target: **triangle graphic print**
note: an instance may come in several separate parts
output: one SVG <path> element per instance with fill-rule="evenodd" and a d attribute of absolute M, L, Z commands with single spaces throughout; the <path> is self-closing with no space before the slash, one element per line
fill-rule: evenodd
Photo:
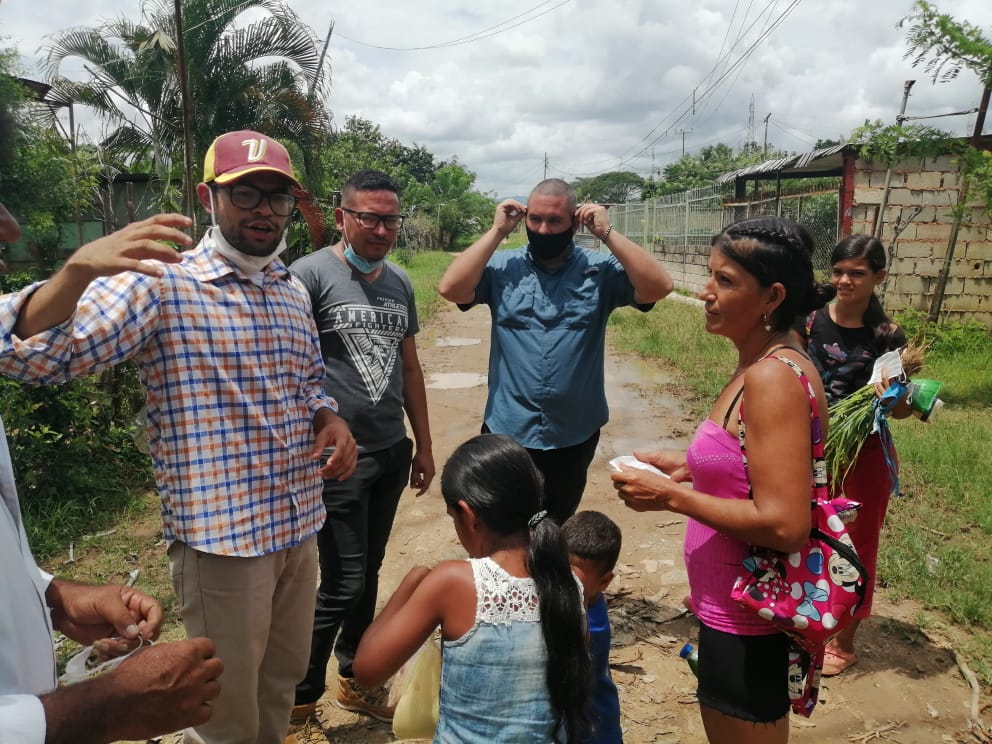
<path fill-rule="evenodd" d="M 398 346 L 393 336 L 363 328 L 338 329 L 338 331 L 360 374 L 373 403 L 378 403 L 387 387 L 393 369 L 395 365 Z"/>

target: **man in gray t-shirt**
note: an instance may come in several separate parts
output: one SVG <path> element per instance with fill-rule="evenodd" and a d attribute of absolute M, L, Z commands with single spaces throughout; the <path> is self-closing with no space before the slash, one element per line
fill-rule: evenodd
<path fill-rule="evenodd" d="M 326 669 L 332 649 L 337 657 L 339 674 L 335 702 L 341 707 L 388 721 L 393 717 L 384 690 L 360 688 L 353 678 L 351 666 L 358 643 L 374 617 L 379 571 L 401 493 L 407 483 L 423 495 L 435 475 L 424 381 L 414 338 L 419 329 L 413 289 L 406 272 L 386 259 L 402 223 L 397 183 L 385 173 L 365 169 L 351 176 L 343 186 L 341 206 L 335 210 L 335 222 L 343 240 L 299 259 L 290 268 L 309 290 L 327 373 L 325 383 L 339 403 L 339 415 L 347 421 L 360 450 L 355 474 L 345 481 L 325 480 L 323 494 L 328 517 L 318 536 L 321 579 L 318 591 L 309 670 L 296 691 L 294 722 L 299 723 L 311 715 L 325 688 Z M 403 411 L 409 418 L 415 444 L 407 437 Z"/>

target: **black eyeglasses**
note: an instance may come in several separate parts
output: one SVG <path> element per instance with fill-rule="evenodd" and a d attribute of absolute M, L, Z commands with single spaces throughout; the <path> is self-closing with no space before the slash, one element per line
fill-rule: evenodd
<path fill-rule="evenodd" d="M 380 215 L 372 212 L 358 211 L 343 207 L 340 209 L 354 216 L 361 226 L 366 229 L 375 229 L 381 222 L 387 230 L 393 231 L 399 229 L 402 225 L 406 215 L 399 214 L 395 215 Z"/>
<path fill-rule="evenodd" d="M 280 191 L 266 191 L 245 183 L 238 183 L 223 187 L 228 190 L 231 202 L 236 207 L 246 210 L 254 209 L 260 204 L 263 198 L 267 198 L 273 213 L 279 216 L 287 216 L 291 214 L 297 202 L 296 197 L 291 194 Z"/>

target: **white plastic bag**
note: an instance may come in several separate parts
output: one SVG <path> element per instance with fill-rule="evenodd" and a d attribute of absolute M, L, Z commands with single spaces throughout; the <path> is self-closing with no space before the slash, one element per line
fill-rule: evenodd
<path fill-rule="evenodd" d="M 144 646 L 153 644 L 153 641 L 143 640 L 137 647 L 125 654 L 105 660 L 101 662 L 95 655 L 94 646 L 88 646 L 84 648 L 68 660 L 63 673 L 58 680 L 61 685 L 70 685 L 99 676 L 119 665 L 126 659 Z"/>
<path fill-rule="evenodd" d="M 404 667 L 401 678 L 394 685 L 394 689 L 398 689 L 399 695 L 393 718 L 392 726 L 394 735 L 402 739 L 428 739 L 433 738 L 439 715 L 439 700 L 441 669 L 441 650 L 438 642 L 432 637 L 427 640 L 414 656 Z"/>

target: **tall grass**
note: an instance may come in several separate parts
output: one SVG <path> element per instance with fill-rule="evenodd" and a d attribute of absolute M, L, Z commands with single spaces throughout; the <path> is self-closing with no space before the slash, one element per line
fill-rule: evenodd
<path fill-rule="evenodd" d="M 926 363 L 919 376 L 944 382 L 940 396 L 947 404 L 929 424 L 913 418 L 892 422 L 892 431 L 901 462 L 901 497 L 892 500 L 881 542 L 878 577 L 895 598 L 908 597 L 918 600 L 930 613 L 965 630 L 955 640 L 985 684 L 992 683 L 992 533 L 992 446 L 992 338 L 982 326 L 973 324 L 949 324 L 928 330 Z M 612 344 L 673 365 L 695 411 L 702 416 L 735 367 L 736 354 L 726 341 L 706 334 L 700 307 L 666 299 L 647 315 L 630 309 L 612 314 L 609 337 Z M 898 320 L 912 337 L 922 332 L 919 317 L 900 316 Z"/>

